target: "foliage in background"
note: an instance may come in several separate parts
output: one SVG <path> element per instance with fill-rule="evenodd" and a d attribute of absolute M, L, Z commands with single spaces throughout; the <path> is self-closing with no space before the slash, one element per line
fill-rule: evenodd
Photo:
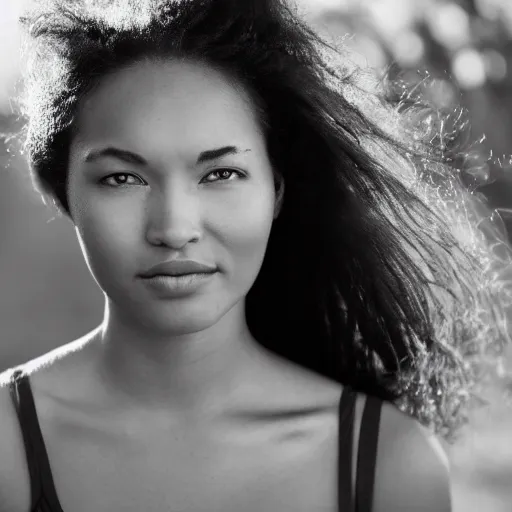
<path fill-rule="evenodd" d="M 311 16 L 313 23 L 329 33 L 339 35 L 352 34 L 345 38 L 355 51 L 354 58 L 378 69 L 385 70 L 392 79 L 400 78 L 404 83 L 418 87 L 418 92 L 439 109 L 441 120 L 446 113 L 464 107 L 468 126 L 457 135 L 459 148 L 463 143 L 468 144 L 463 159 L 461 154 L 452 156 L 461 172 L 461 179 L 481 199 L 497 210 L 492 222 L 510 237 L 512 230 L 512 161 L 509 153 L 512 139 L 512 126 L 510 113 L 512 109 L 512 2 L 505 0 L 416 1 L 408 0 L 340 0 L 329 2 L 329 8 Z M 443 126 L 443 131 L 450 132 L 450 126 Z"/>

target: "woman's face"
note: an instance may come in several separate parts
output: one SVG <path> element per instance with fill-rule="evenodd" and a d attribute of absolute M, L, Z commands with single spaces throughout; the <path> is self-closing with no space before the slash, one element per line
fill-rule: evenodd
<path fill-rule="evenodd" d="M 224 75 L 202 64 L 171 61 L 141 62 L 107 77 L 82 102 L 76 121 L 76 134 L 70 148 L 68 192 L 71 214 L 82 250 L 91 273 L 104 292 L 114 312 L 151 329 L 168 334 L 183 334 L 202 330 L 214 324 L 245 297 L 257 276 L 263 260 L 273 220 L 278 213 L 279 205 L 275 195 L 273 175 L 262 134 L 247 96 L 233 85 Z M 176 258 L 194 260 L 219 268 L 217 272 L 193 293 L 178 297 L 167 296 L 155 291 L 138 275 L 156 264 Z M 228 147 L 237 148 L 215 159 L 205 158 L 205 152 Z"/>

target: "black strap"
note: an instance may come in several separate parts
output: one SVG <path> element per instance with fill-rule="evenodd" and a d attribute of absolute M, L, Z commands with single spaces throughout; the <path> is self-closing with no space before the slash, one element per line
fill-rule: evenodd
<path fill-rule="evenodd" d="M 24 441 L 31 483 L 31 510 L 46 510 L 54 512 L 63 512 L 56 493 L 49 461 L 38 419 L 28 374 L 27 376 L 23 369 L 19 368 L 14 370 L 9 384 L 10 392 L 18 417 Z"/>
<path fill-rule="evenodd" d="M 339 512 L 355 512 L 353 495 L 352 490 L 352 463 L 353 441 L 354 422 L 356 393 L 347 387 L 344 387 L 341 395 L 339 409 L 339 423 L 338 444 L 339 448 L 338 459 L 338 508 Z"/>
<path fill-rule="evenodd" d="M 364 411 L 362 416 L 358 450 L 356 488 L 356 508 L 357 512 L 371 512 L 373 505 L 373 499 L 376 464 L 382 401 L 372 396 L 367 396 Z"/>

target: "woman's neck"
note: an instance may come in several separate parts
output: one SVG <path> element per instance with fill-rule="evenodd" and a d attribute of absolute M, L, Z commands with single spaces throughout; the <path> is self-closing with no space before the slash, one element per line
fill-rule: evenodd
<path fill-rule="evenodd" d="M 235 394 L 240 397 L 247 384 L 251 384 L 266 368 L 270 367 L 273 356 L 254 339 L 246 327 L 231 330 L 217 328 L 167 339 L 144 337 L 125 328 L 123 324 L 111 322 L 97 332 L 96 368 L 99 376 L 107 390 L 131 407 L 154 410 L 166 410 L 177 415 L 199 415 L 220 413 L 236 400 Z"/>

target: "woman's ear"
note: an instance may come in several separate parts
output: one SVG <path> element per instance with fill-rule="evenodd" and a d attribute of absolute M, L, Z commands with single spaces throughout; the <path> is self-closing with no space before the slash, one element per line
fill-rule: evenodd
<path fill-rule="evenodd" d="M 279 173 L 275 180 L 276 194 L 275 200 L 274 215 L 274 221 L 278 217 L 282 208 L 284 197 L 284 192 L 285 188 L 284 179 Z"/>

